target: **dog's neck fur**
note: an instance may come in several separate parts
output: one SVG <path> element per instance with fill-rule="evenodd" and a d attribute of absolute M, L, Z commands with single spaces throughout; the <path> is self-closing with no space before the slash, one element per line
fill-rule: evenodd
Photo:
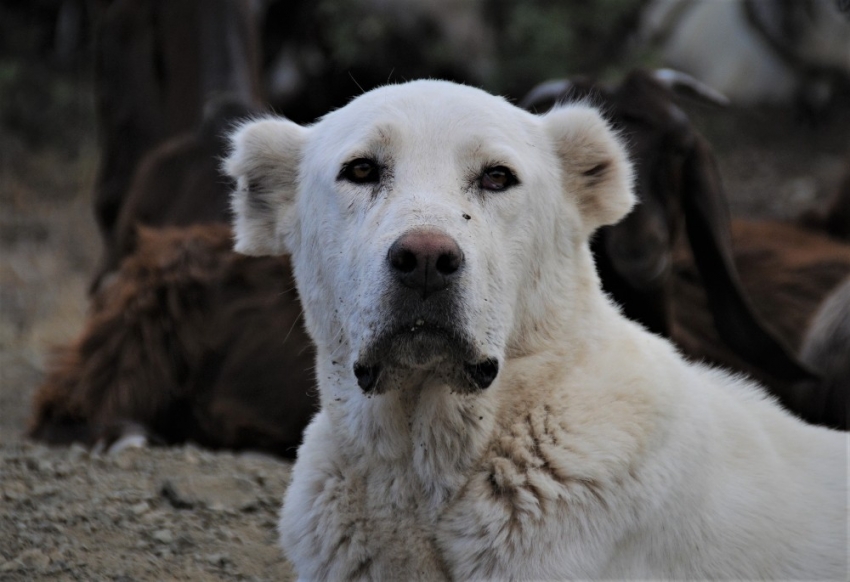
<path fill-rule="evenodd" d="M 474 393 L 459 392 L 429 376 L 412 377 L 408 384 L 391 389 L 382 394 L 371 396 L 361 392 L 354 379 L 324 374 L 325 382 L 320 382 L 323 409 L 328 416 L 338 443 L 340 456 L 357 465 L 385 466 L 389 472 L 425 491 L 435 507 L 442 503 L 462 484 L 461 477 L 485 451 L 496 418 L 499 399 L 496 394 L 503 388 L 499 378 L 485 391 Z M 317 369 L 321 375 L 323 367 L 321 360 Z"/>

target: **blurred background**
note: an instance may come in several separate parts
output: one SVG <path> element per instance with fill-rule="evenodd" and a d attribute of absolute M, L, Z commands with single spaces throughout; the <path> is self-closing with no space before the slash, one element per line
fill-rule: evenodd
<path fill-rule="evenodd" d="M 775 395 L 799 378 L 775 350 L 751 365 L 743 361 L 757 343 L 747 334 L 732 348 L 717 338 L 717 322 L 743 322 L 743 318 L 710 316 L 703 289 L 716 278 L 694 268 L 689 258 L 670 260 L 687 199 L 715 211 L 717 231 L 732 230 L 738 272 L 757 311 L 796 355 L 816 308 L 850 270 L 850 0 L 0 0 L 0 499 L 0 579 L 291 580 L 294 576 L 277 549 L 276 516 L 288 478 L 288 463 L 232 454 L 227 449 L 260 450 L 291 457 L 315 403 L 309 340 L 297 324 L 300 313 L 285 259 L 236 257 L 225 226 L 150 239 L 149 253 L 137 252 L 136 226 L 227 222 L 229 182 L 217 172 L 227 128 L 244 116 L 273 112 L 305 124 L 374 86 L 424 77 L 449 79 L 481 87 L 517 103 L 541 82 L 565 78 L 603 108 L 628 139 L 642 197 L 670 215 L 662 245 L 603 244 L 604 231 L 593 240 L 604 283 L 618 268 L 616 250 L 651 267 L 654 287 L 632 287 L 636 307 L 660 308 L 667 331 L 684 353 L 763 376 Z M 836 426 L 826 413 L 847 411 L 849 335 L 823 350 L 839 366 L 837 385 L 804 386 L 802 401 L 783 400 L 797 415 Z M 179 444 L 103 454 L 80 446 L 48 448 L 23 436 L 37 416 L 41 441 L 101 443 L 141 428 L 153 443 Z M 664 89 L 649 71 L 670 67 L 728 98 L 726 107 Z M 694 167 L 713 182 L 715 159 L 724 188 L 695 188 L 687 176 Z M 663 278 L 639 252 L 658 250 L 667 269 Z M 850 281 L 837 298 L 850 315 Z M 185 360 L 183 343 L 204 348 Z M 707 237 L 694 236 L 690 248 L 704 247 Z M 829 388 L 839 404 L 819 398 Z M 737 221 L 726 221 L 725 203 Z"/>
<path fill-rule="evenodd" d="M 715 150 L 734 216 L 792 218 L 823 203 L 839 184 L 850 148 L 850 57 L 847 3 L 840 0 L 523 0 L 213 0 L 4 0 L 0 5 L 0 402 L 1 439 L 15 439 L 25 424 L 31 392 L 42 379 L 51 346 L 67 342 L 79 332 L 87 310 L 89 289 L 103 263 L 104 247 L 115 243 L 116 217 L 142 155 L 172 137 L 201 128 L 211 106 L 222 112 L 222 101 L 243 113 L 269 110 L 305 124 L 375 85 L 424 77 L 444 78 L 475 85 L 517 101 L 537 83 L 554 78 L 586 76 L 615 83 L 633 68 L 674 67 L 685 71 L 728 96 L 732 105 L 721 109 L 683 100 L 682 106 Z"/>

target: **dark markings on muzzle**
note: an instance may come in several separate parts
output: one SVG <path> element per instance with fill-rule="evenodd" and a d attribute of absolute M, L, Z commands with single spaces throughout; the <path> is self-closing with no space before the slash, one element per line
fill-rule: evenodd
<path fill-rule="evenodd" d="M 479 389 L 483 390 L 489 387 L 498 375 L 499 369 L 499 362 L 494 358 L 490 358 L 476 364 L 465 364 L 465 370 L 473 383 L 477 385 Z"/>
<path fill-rule="evenodd" d="M 365 365 L 358 362 L 354 364 L 353 370 L 358 382 L 358 384 L 364 393 L 370 393 L 374 388 L 380 373 L 380 365 Z"/>

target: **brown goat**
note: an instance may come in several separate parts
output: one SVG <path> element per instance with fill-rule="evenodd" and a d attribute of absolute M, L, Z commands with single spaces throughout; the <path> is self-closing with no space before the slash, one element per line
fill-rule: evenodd
<path fill-rule="evenodd" d="M 52 443 L 111 441 L 131 425 L 142 426 L 152 442 L 171 443 L 190 441 L 213 448 L 252 449 L 293 457 L 303 429 L 317 406 L 313 383 L 314 349 L 300 321 L 301 310 L 287 258 L 250 258 L 232 252 L 231 229 L 222 225 L 203 225 L 180 229 L 140 230 L 137 251 L 124 260 L 117 275 L 95 295 L 87 326 L 78 339 L 59 354 L 44 384 L 37 390 L 29 433 L 32 437 Z"/>
<path fill-rule="evenodd" d="M 560 101 L 586 99 L 602 107 L 615 127 L 626 136 L 637 171 L 635 186 L 641 203 L 620 223 L 600 230 L 592 245 L 604 288 L 621 304 L 626 315 L 641 322 L 651 330 L 678 341 L 687 353 L 759 375 L 784 405 L 813 423 L 825 421 L 820 408 L 811 404 L 817 400 L 813 393 L 823 389 L 817 382 L 817 374 L 794 354 L 806 322 L 792 319 L 789 327 L 797 326 L 798 337 L 792 342 L 765 322 L 787 317 L 782 309 L 761 311 L 753 307 L 750 297 L 756 297 L 759 307 L 777 301 L 779 283 L 763 275 L 756 284 L 764 285 L 763 293 L 749 295 L 738 271 L 749 269 L 746 246 L 733 246 L 726 198 L 712 150 L 675 102 L 678 91 L 720 102 L 716 96 L 693 80 L 670 71 L 655 73 L 635 71 L 614 88 L 586 80 L 550 82 L 533 89 L 520 105 L 539 112 Z M 679 264 L 674 271 L 674 249 L 683 229 L 691 250 L 691 278 L 698 276 L 702 302 L 692 301 Z M 840 277 L 813 283 L 810 314 Z M 741 245 L 760 242 L 759 238 L 742 240 Z"/>
<path fill-rule="evenodd" d="M 111 12 L 115 21 L 105 29 L 118 44 L 104 54 L 128 66 L 140 58 L 143 72 L 160 50 L 169 72 L 185 78 L 171 80 L 182 88 L 188 82 L 188 95 L 172 95 L 172 85 L 143 85 L 141 94 L 122 94 L 120 70 L 101 79 L 105 96 L 128 120 L 146 130 L 151 116 L 180 115 L 170 109 L 166 95 L 188 99 L 180 123 L 191 129 L 198 121 L 196 106 L 202 97 L 196 85 L 240 88 L 250 94 L 226 93 L 207 100 L 202 124 L 164 142 L 137 157 L 126 192 L 122 192 L 106 243 L 104 259 L 94 281 L 91 313 L 86 327 L 74 345 L 62 350 L 35 399 L 30 435 L 49 442 L 109 441 L 138 426 L 155 442 L 173 443 L 191 440 L 211 447 L 250 448 L 291 456 L 316 405 L 312 389 L 313 347 L 299 323 L 300 309 L 287 260 L 247 258 L 231 252 L 229 197 L 231 185 L 218 168 L 227 146 L 224 137 L 230 126 L 256 109 L 252 84 L 239 77 L 249 60 L 240 41 L 235 43 L 236 53 L 213 51 L 205 54 L 172 52 L 181 42 L 214 41 L 209 31 L 221 29 L 221 39 L 242 39 L 245 12 L 235 15 L 236 32 L 227 21 L 228 10 L 245 9 L 242 0 L 225 0 L 208 5 L 192 2 L 173 7 L 118 1 Z M 135 43 L 123 44 L 122 25 L 133 34 L 143 34 L 152 26 L 157 30 L 153 48 Z M 190 23 L 186 39 L 171 38 L 180 13 Z M 139 226 L 188 226 L 184 229 L 148 230 Z M 132 130 L 120 148 L 135 149 Z M 157 93 L 148 103 L 144 91 Z"/>

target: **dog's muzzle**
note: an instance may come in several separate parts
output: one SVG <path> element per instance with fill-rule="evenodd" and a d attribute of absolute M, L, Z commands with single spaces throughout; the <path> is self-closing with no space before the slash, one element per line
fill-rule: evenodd
<path fill-rule="evenodd" d="M 386 322 L 352 368 L 361 390 L 368 393 L 380 393 L 404 383 L 411 374 L 423 374 L 438 377 L 459 391 L 474 391 L 488 388 L 497 376 L 499 368 L 498 360 L 480 353 L 471 339 L 464 331 L 458 291 L 460 278 L 464 268 L 464 254 L 455 240 L 443 231 L 433 227 L 419 227 L 405 232 L 390 246 L 386 259 L 390 283 L 384 301 L 388 309 Z"/>

